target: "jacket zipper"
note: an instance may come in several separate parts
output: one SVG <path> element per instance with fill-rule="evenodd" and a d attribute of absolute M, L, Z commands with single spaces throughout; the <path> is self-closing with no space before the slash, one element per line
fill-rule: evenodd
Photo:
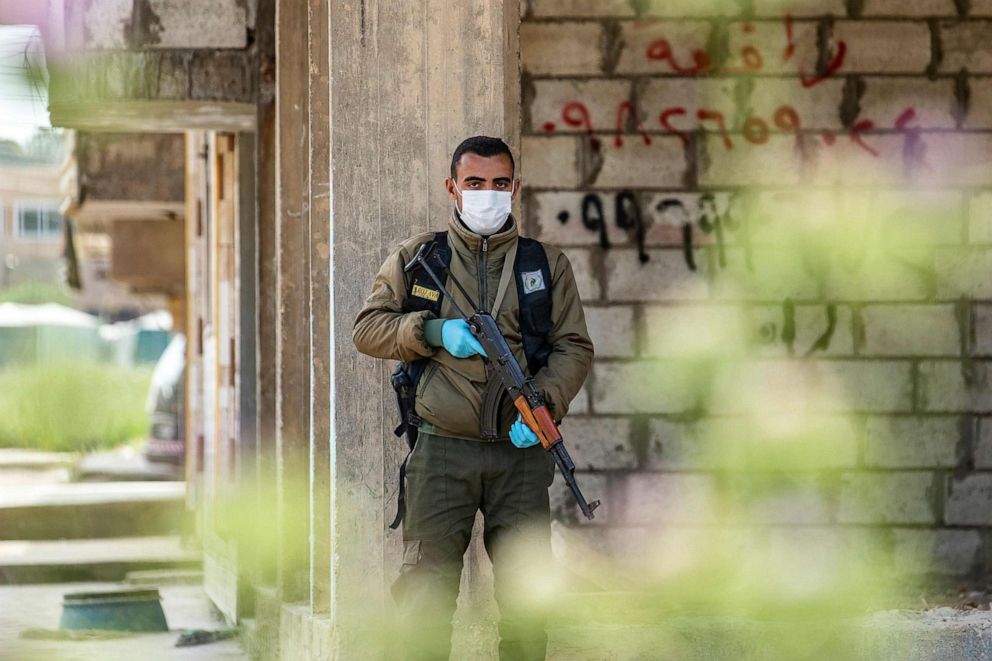
<path fill-rule="evenodd" d="M 480 309 L 484 311 L 488 307 L 486 283 L 487 273 L 488 238 L 483 237 L 479 269 L 480 297 Z"/>

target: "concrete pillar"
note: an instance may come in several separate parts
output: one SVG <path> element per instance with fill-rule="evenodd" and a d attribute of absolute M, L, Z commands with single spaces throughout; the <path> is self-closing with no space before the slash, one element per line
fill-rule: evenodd
<path fill-rule="evenodd" d="M 238 448 L 236 457 L 239 503 L 259 493 L 258 378 L 258 319 L 256 285 L 257 279 L 257 246 L 255 136 L 249 132 L 237 135 L 238 222 L 236 233 L 237 265 L 235 269 L 237 280 L 237 368 L 236 373 Z M 259 555 L 256 540 L 259 536 L 241 527 L 236 532 L 240 537 L 238 543 L 238 618 L 253 613 L 254 595 L 250 589 L 258 574 Z"/>
<path fill-rule="evenodd" d="M 331 396 L 331 330 L 330 317 L 326 312 L 330 306 L 330 253 L 331 227 L 328 221 L 330 213 L 330 102 L 328 6 L 326 0 L 309 0 L 309 113 L 308 122 L 310 134 L 309 153 L 310 304 L 312 312 L 310 346 L 311 382 L 311 436 L 310 443 L 312 467 L 310 477 L 311 511 L 310 568 L 311 604 L 314 613 L 327 614 L 330 608 L 330 464 L 331 408 L 328 404 Z"/>
<path fill-rule="evenodd" d="M 273 503 L 276 483 L 276 352 L 278 329 L 277 293 L 276 196 L 276 115 L 275 92 L 276 70 L 275 39 L 275 0 L 259 0 L 256 13 L 257 83 L 256 181 L 257 301 L 257 421 L 258 439 L 257 452 L 259 493 L 256 505 L 262 522 L 271 530 L 275 528 Z M 257 582 L 270 587 L 276 584 L 275 535 L 257 535 Z"/>
<path fill-rule="evenodd" d="M 309 570 L 310 380 L 310 323 L 309 286 L 310 270 L 308 144 L 307 98 L 309 77 L 307 47 L 308 5 L 298 0 L 278 0 L 276 4 L 276 150 L 278 158 L 276 169 L 276 271 L 277 279 L 276 298 L 278 317 L 276 341 L 276 406 L 278 545 L 278 584 L 283 601 L 309 601 Z"/>
<path fill-rule="evenodd" d="M 349 3 L 329 2 L 330 115 L 328 140 L 330 161 L 328 267 L 332 275 L 328 308 L 313 310 L 316 319 L 326 315 L 330 320 L 330 491 L 331 575 L 329 600 L 333 634 L 332 644 L 336 658 L 366 658 L 375 639 L 362 636 L 363 625 L 383 613 L 390 583 L 398 570 L 400 535 L 386 530 L 395 502 L 396 469 L 403 455 L 402 444 L 391 434 L 396 422 L 395 406 L 386 376 L 391 367 L 357 353 L 351 341 L 352 322 L 364 301 L 378 266 L 399 240 L 428 228 L 443 229 L 450 207 L 442 189 L 453 148 L 465 137 L 480 133 L 503 136 L 515 145 L 518 139 L 519 85 L 518 46 L 519 0 L 497 0 L 473 3 L 436 0 L 397 2 L 358 0 Z"/>

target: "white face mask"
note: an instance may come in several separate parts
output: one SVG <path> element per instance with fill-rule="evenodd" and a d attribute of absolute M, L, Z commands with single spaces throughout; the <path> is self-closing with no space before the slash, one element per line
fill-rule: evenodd
<path fill-rule="evenodd" d="M 455 189 L 461 194 L 462 204 L 459 210 L 460 218 L 470 230 L 482 236 L 488 236 L 494 233 L 502 227 L 511 212 L 513 191 L 479 190 L 469 190 L 462 192 L 455 184 Z"/>

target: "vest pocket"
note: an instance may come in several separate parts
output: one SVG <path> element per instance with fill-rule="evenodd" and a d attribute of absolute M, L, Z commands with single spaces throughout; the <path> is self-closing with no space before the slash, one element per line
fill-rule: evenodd
<path fill-rule="evenodd" d="M 430 360 L 423 373 L 417 385 L 417 389 L 415 393 L 415 401 L 419 402 L 421 395 L 425 390 L 436 372 L 438 368 L 438 364 L 435 360 Z"/>
<path fill-rule="evenodd" d="M 425 420 L 447 432 L 469 438 L 480 438 L 480 431 L 481 386 L 437 362 L 430 374 L 426 374 L 418 391 L 416 402 L 417 413 Z"/>

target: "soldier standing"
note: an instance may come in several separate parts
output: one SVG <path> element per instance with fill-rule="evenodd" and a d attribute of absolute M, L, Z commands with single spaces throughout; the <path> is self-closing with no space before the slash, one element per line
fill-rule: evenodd
<path fill-rule="evenodd" d="M 354 326 L 353 339 L 359 351 L 377 358 L 402 361 L 393 381 L 402 380 L 408 395 L 401 425 L 412 448 L 401 474 L 400 510 L 394 526 L 403 520 L 404 560 L 393 591 L 409 636 L 402 642 L 411 658 L 449 658 L 451 627 L 462 567 L 477 511 L 484 515 L 484 544 L 494 566 L 496 598 L 500 609 L 500 653 L 502 659 L 544 659 L 546 644 L 543 618 L 527 606 L 530 587 L 521 580 L 550 566 L 550 514 L 548 489 L 554 477 L 554 463 L 505 397 L 493 429 L 484 429 L 482 400 L 487 380 L 483 348 L 431 281 L 403 269 L 423 244 L 433 242 L 440 259 L 482 309 L 490 310 L 512 351 L 542 393 L 557 423 L 587 377 L 594 353 L 571 265 L 561 250 L 520 236 L 510 205 L 521 188 L 510 148 L 500 139 L 480 136 L 467 139 L 455 150 L 446 187 L 454 206 L 446 232 L 420 234 L 403 242 L 385 260 Z"/>

